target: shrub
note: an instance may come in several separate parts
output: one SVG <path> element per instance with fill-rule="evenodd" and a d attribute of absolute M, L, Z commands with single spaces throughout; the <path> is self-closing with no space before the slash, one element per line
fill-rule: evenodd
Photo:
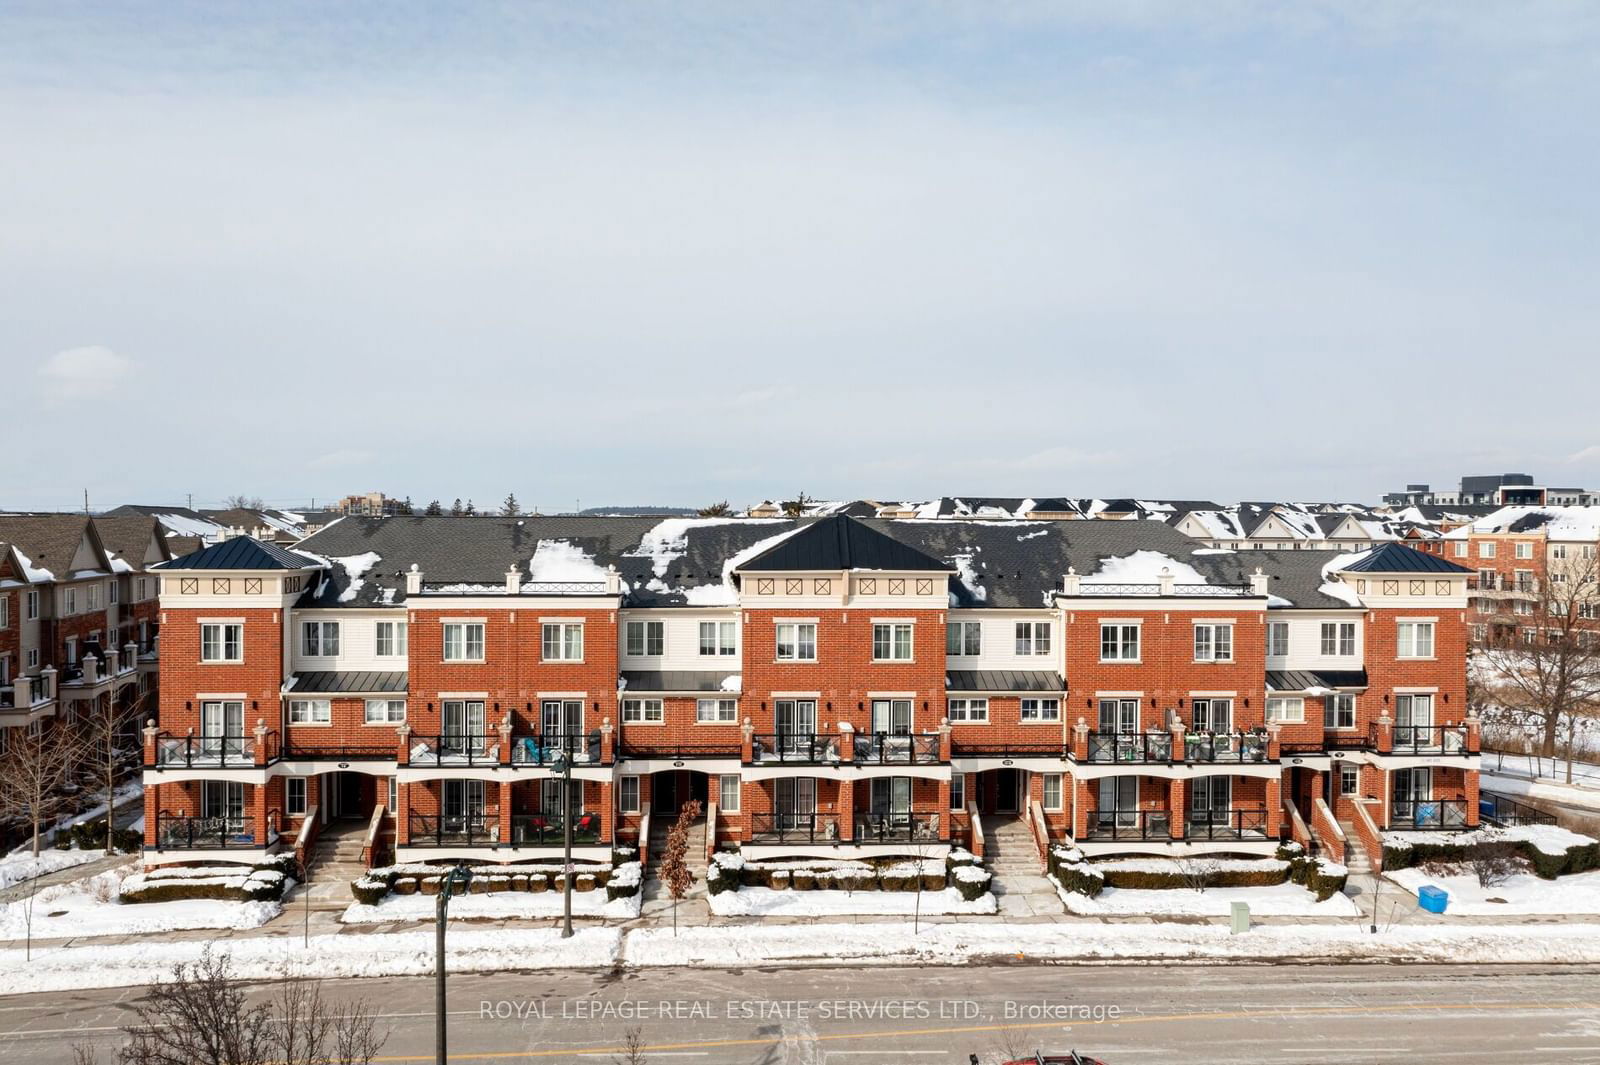
<path fill-rule="evenodd" d="M 1055 875 L 1057 881 L 1064 890 L 1081 894 L 1091 898 L 1099 895 L 1105 885 L 1105 878 L 1102 872 L 1086 862 L 1080 860 L 1068 862 L 1064 861 L 1058 863 Z"/>
<path fill-rule="evenodd" d="M 709 894 L 716 894 L 735 889 L 743 882 L 744 861 L 742 856 L 731 852 L 719 851 L 713 855 L 707 874 L 707 886 Z"/>
<path fill-rule="evenodd" d="M 131 904 L 198 899 L 233 901 L 276 901 L 282 898 L 290 882 L 289 878 L 276 868 L 208 867 L 160 870 L 128 876 L 122 883 L 119 897 L 122 902 Z"/>
<path fill-rule="evenodd" d="M 947 885 L 947 874 L 942 872 L 925 872 L 921 878 L 921 888 L 925 891 L 943 891 Z"/>
<path fill-rule="evenodd" d="M 990 890 L 992 876 L 988 870 L 972 865 L 962 865 L 953 870 L 951 874 L 956 889 L 965 901 L 974 901 Z"/>
<path fill-rule="evenodd" d="M 103 818 L 73 825 L 65 837 L 58 833 L 56 843 L 59 848 L 67 838 L 79 850 L 104 850 L 106 839 L 106 822 Z M 125 829 L 112 829 L 112 841 L 114 849 L 123 853 L 134 853 L 143 846 L 143 833 L 137 830 Z"/>
<path fill-rule="evenodd" d="M 620 898 L 632 897 L 638 894 L 642 881 L 642 868 L 636 860 L 619 865 L 608 878 L 605 887 L 608 900 L 614 900 Z"/>
<path fill-rule="evenodd" d="M 918 890 L 919 882 L 919 876 L 914 871 L 895 869 L 884 871 L 880 876 L 880 882 L 884 891 L 891 891 L 910 892 Z"/>
<path fill-rule="evenodd" d="M 440 893 L 442 878 L 438 876 L 428 876 L 422 878 L 419 882 L 419 890 L 422 895 L 435 896 Z"/>
<path fill-rule="evenodd" d="M 385 879 L 369 877 L 363 877 L 351 883 L 352 894 L 357 902 L 366 905 L 375 905 L 388 895 L 390 890 L 390 883 Z"/>
<path fill-rule="evenodd" d="M 1304 856 L 1306 850 L 1300 843 L 1293 841 L 1284 841 L 1276 848 L 1275 857 L 1281 861 L 1292 861 L 1298 857 Z"/>
<path fill-rule="evenodd" d="M 552 878 L 548 875 L 543 873 L 531 873 L 528 878 L 528 888 L 531 892 L 538 893 L 550 890 Z"/>
<path fill-rule="evenodd" d="M 390 890 L 394 893 L 400 895 L 415 895 L 419 889 L 418 881 L 414 878 L 408 877 L 396 878 Z"/>
<path fill-rule="evenodd" d="M 1098 869 L 1108 886 L 1123 889 L 1161 890 L 1165 889 L 1267 886 L 1281 884 L 1290 878 L 1290 863 L 1281 863 L 1272 868 L 1260 867 L 1241 868 L 1203 864 L 1185 867 L 1176 865 L 1171 869 L 1102 867 Z"/>
<path fill-rule="evenodd" d="M 794 890 L 803 891 L 816 890 L 818 886 L 816 874 L 811 870 L 802 869 L 789 872 L 781 871 L 774 871 L 771 875 L 774 888 L 779 886 L 777 882 L 779 877 L 785 878 L 788 882 L 786 886 L 791 886 Z"/>
<path fill-rule="evenodd" d="M 593 892 L 596 887 L 596 879 L 593 874 L 576 874 L 574 886 L 574 891 L 580 893 L 586 893 Z"/>
<path fill-rule="evenodd" d="M 978 865 L 980 861 L 974 854 L 964 848 L 954 847 L 948 854 L 946 860 L 946 871 L 951 871 L 958 867 Z"/>

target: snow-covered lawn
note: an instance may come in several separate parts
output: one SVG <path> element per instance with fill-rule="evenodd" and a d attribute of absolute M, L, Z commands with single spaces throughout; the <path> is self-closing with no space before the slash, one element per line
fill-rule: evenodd
<path fill-rule="evenodd" d="M 559 891 L 541 892 L 496 892 L 467 895 L 450 899 L 448 910 L 451 919 L 551 918 L 563 914 L 563 893 Z M 373 924 L 394 921 L 435 920 L 437 896 L 390 894 L 372 906 L 354 902 L 339 919 L 346 924 Z M 572 893 L 572 911 L 575 916 L 626 919 L 639 916 L 641 898 L 640 894 L 608 901 L 605 889 Z"/>
<path fill-rule="evenodd" d="M 720 916 L 794 916 L 873 915 L 912 916 L 918 909 L 918 894 L 914 892 L 819 890 L 778 890 L 761 887 L 745 887 L 738 890 L 709 895 L 711 913 Z M 994 914 L 998 904 L 995 895 L 986 893 L 969 902 L 954 888 L 920 893 L 920 913 L 925 916 L 957 914 Z"/>
<path fill-rule="evenodd" d="M 94 861 L 104 855 L 100 850 L 65 850 L 49 848 L 43 849 L 37 859 L 33 858 L 29 849 L 25 848 L 0 858 L 0 890 L 42 875 Z"/>
<path fill-rule="evenodd" d="M 1587 777 L 1575 777 L 1574 784 L 1570 786 L 1560 779 L 1543 778 L 1533 779 L 1526 776 L 1493 774 L 1485 771 L 1482 777 L 1483 789 L 1514 797 L 1541 798 L 1580 808 L 1600 810 L 1600 780 Z"/>
<path fill-rule="evenodd" d="M 1382 833 L 1385 847 L 1400 847 L 1418 844 L 1441 844 L 1468 845 L 1479 842 L 1499 840 L 1531 842 L 1539 852 L 1553 856 L 1563 856 L 1570 848 L 1594 843 L 1596 839 L 1553 825 L 1524 825 L 1504 828 L 1488 826 L 1473 830 L 1452 832 L 1446 831 L 1431 832 L 1394 831 Z"/>
<path fill-rule="evenodd" d="M 122 875 L 115 870 L 92 877 L 41 889 L 32 900 L 32 937 L 39 938 L 151 934 L 183 929 L 249 929 L 261 926 L 281 912 L 281 905 L 275 902 L 244 902 L 217 900 L 190 900 L 137 904 L 118 903 L 116 889 Z M 28 934 L 27 899 L 0 905 L 0 939 L 20 939 Z"/>
<path fill-rule="evenodd" d="M 1202 892 L 1187 888 L 1169 889 L 1122 889 L 1106 887 L 1095 898 L 1058 888 L 1058 892 L 1068 912 L 1081 915 L 1100 916 L 1172 915 L 1177 916 L 1229 916 L 1232 902 L 1247 902 L 1252 916 L 1354 916 L 1360 911 L 1352 900 L 1340 892 L 1319 903 L 1313 893 L 1298 884 L 1287 882 L 1279 885 L 1236 888 L 1210 888 Z"/>
<path fill-rule="evenodd" d="M 1477 877 L 1470 870 L 1445 876 L 1432 876 L 1420 868 L 1406 868 L 1387 874 L 1387 878 L 1414 894 L 1420 886 L 1429 885 L 1443 888 L 1449 896 L 1446 914 L 1477 915 L 1553 914 L 1600 915 L 1600 870 L 1546 880 L 1529 873 L 1519 873 L 1503 883 L 1487 888 L 1480 887 Z"/>

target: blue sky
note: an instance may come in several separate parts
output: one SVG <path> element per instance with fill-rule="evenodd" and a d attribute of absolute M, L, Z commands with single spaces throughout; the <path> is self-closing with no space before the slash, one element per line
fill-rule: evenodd
<path fill-rule="evenodd" d="M 290 502 L 362 490 L 494 502 L 513 489 L 526 505 L 748 501 L 776 493 L 893 498 L 965 493 L 1372 499 L 1405 481 L 1451 482 L 1459 473 L 1527 470 L 1549 484 L 1600 486 L 1597 223 L 1600 8 L 1584 3 L 656 4 L 32 4 L 0 1 L 0 389 L 1 507 L 69 506 L 76 501 L 212 501 L 237 491 Z"/>

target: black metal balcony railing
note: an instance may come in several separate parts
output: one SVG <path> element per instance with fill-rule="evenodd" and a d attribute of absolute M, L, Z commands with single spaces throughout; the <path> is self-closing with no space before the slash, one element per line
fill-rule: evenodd
<path fill-rule="evenodd" d="M 1437 830 L 1458 829 L 1467 827 L 1468 808 L 1465 800 L 1451 799 L 1419 799 L 1415 800 L 1395 800 L 1391 803 L 1390 830 Z"/>
<path fill-rule="evenodd" d="M 751 815 L 751 842 L 758 843 L 838 843 L 838 824 L 835 816 L 810 813 L 777 812 Z"/>
<path fill-rule="evenodd" d="M 562 846 L 565 839 L 564 824 L 558 814 L 513 815 L 511 829 L 511 846 Z M 600 842 L 600 816 L 592 813 L 580 813 L 573 816 L 573 844 L 590 845 Z"/>
<path fill-rule="evenodd" d="M 753 737 L 752 755 L 755 762 L 769 761 L 803 763 L 834 762 L 839 760 L 838 735 L 809 732 L 780 732 L 773 734 L 758 734 Z"/>
<path fill-rule="evenodd" d="M 655 743 L 639 742 L 629 738 L 622 742 L 622 755 L 631 758 L 677 761 L 712 758 L 739 758 L 742 744 L 737 740 L 717 742 L 683 743 L 665 742 Z"/>
<path fill-rule="evenodd" d="M 1463 754 L 1467 752 L 1467 731 L 1464 725 L 1394 725 L 1392 729 L 1392 752 L 1414 754 Z M 1377 726 L 1373 727 L 1373 736 L 1377 735 Z"/>
<path fill-rule="evenodd" d="M 566 754 L 573 764 L 599 764 L 601 760 L 600 732 L 596 730 L 588 733 L 572 732 L 517 736 L 512 739 L 512 764 L 524 766 L 548 766 L 554 762 L 558 754 Z"/>
<path fill-rule="evenodd" d="M 498 818 L 479 813 L 437 815 L 412 812 L 409 818 L 409 846 L 467 846 L 490 845 L 498 841 Z"/>
<path fill-rule="evenodd" d="M 156 849 L 214 849 L 259 847 L 264 845 L 256 840 L 255 819 L 247 816 L 215 816 L 207 817 L 179 816 L 157 813 L 155 831 Z"/>
<path fill-rule="evenodd" d="M 285 742 L 282 748 L 282 758 L 289 759 L 327 761 L 394 761 L 396 757 L 396 747 L 395 743 L 371 744 L 329 743 L 323 744 L 313 744 L 291 739 Z"/>
<path fill-rule="evenodd" d="M 1228 733 L 1190 733 L 1185 736 L 1184 756 L 1187 761 L 1209 763 L 1258 763 L 1266 761 L 1268 750 L 1266 734 L 1251 732 L 1232 732 Z"/>
<path fill-rule="evenodd" d="M 1480 792 L 1479 801 L 1480 821 L 1489 821 L 1505 827 L 1512 827 L 1524 825 L 1553 825 L 1557 823 L 1556 817 L 1552 814 L 1506 796 L 1489 792 Z"/>
<path fill-rule="evenodd" d="M 487 734 L 446 733 L 441 735 L 412 735 L 409 762 L 414 765 L 468 766 L 497 764 L 499 760 L 498 744 Z"/>
<path fill-rule="evenodd" d="M 1538 593 L 1539 583 L 1536 578 L 1528 577 L 1519 578 L 1505 575 L 1480 575 L 1467 578 L 1467 586 L 1470 591 L 1497 592 L 1512 592 L 1530 595 Z"/>
<path fill-rule="evenodd" d="M 1016 758 L 1044 758 L 1065 760 L 1070 752 L 1070 746 L 1063 743 L 1034 743 L 968 742 L 952 739 L 952 746 L 954 755 L 970 757 Z"/>
<path fill-rule="evenodd" d="M 241 768 L 255 765 L 256 739 L 245 736 L 190 736 L 176 737 L 162 735 L 155 739 L 156 767 L 168 767 Z"/>
<path fill-rule="evenodd" d="M 1103 840 L 1171 840 L 1171 819 L 1166 811 L 1103 810 L 1097 812 L 1096 820 L 1090 826 L 1089 838 Z"/>
<path fill-rule="evenodd" d="M 939 814 L 920 814 L 905 812 L 855 814 L 853 821 L 853 843 L 879 843 L 900 842 L 935 843 L 939 841 L 940 819 Z"/>
<path fill-rule="evenodd" d="M 1091 731 L 1088 736 L 1088 762 L 1141 763 L 1170 763 L 1172 759 L 1172 738 L 1169 732 L 1127 732 Z"/>
<path fill-rule="evenodd" d="M 859 764 L 937 764 L 940 760 L 940 739 L 939 735 L 876 732 L 854 735 L 853 760 Z"/>
<path fill-rule="evenodd" d="M 1266 839 L 1266 825 L 1267 811 L 1263 808 L 1236 809 L 1201 811 L 1191 811 L 1185 821 L 1185 834 L 1190 839 L 1225 840 Z"/>

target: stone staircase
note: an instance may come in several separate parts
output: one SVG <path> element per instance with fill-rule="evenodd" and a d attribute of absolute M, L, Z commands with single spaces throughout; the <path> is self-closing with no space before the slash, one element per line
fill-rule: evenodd
<path fill-rule="evenodd" d="M 1345 835 L 1346 865 L 1352 882 L 1370 877 L 1372 869 L 1369 855 L 1356 833 L 1353 822 L 1347 820 L 1339 824 Z"/>
<path fill-rule="evenodd" d="M 1033 836 L 1025 819 L 1018 817 L 984 822 L 984 863 L 1000 882 L 1019 876 L 1039 876 L 1041 868 L 1040 860 Z"/>
<path fill-rule="evenodd" d="M 694 884 L 690 889 L 690 896 L 705 894 L 705 882 L 708 870 L 708 863 L 705 851 L 707 826 L 703 816 L 689 827 L 686 863 L 694 879 Z M 657 822 L 652 818 L 649 852 L 650 869 L 646 885 L 646 897 L 667 896 L 665 885 L 659 882 L 659 869 L 666 847 L 668 832 L 676 817 L 671 817 Z"/>
<path fill-rule="evenodd" d="M 309 891 L 313 908 L 347 906 L 351 900 L 349 885 L 368 871 L 361 858 L 369 825 L 363 821 L 335 821 L 323 826 L 311 854 L 309 881 L 304 890 Z"/>

